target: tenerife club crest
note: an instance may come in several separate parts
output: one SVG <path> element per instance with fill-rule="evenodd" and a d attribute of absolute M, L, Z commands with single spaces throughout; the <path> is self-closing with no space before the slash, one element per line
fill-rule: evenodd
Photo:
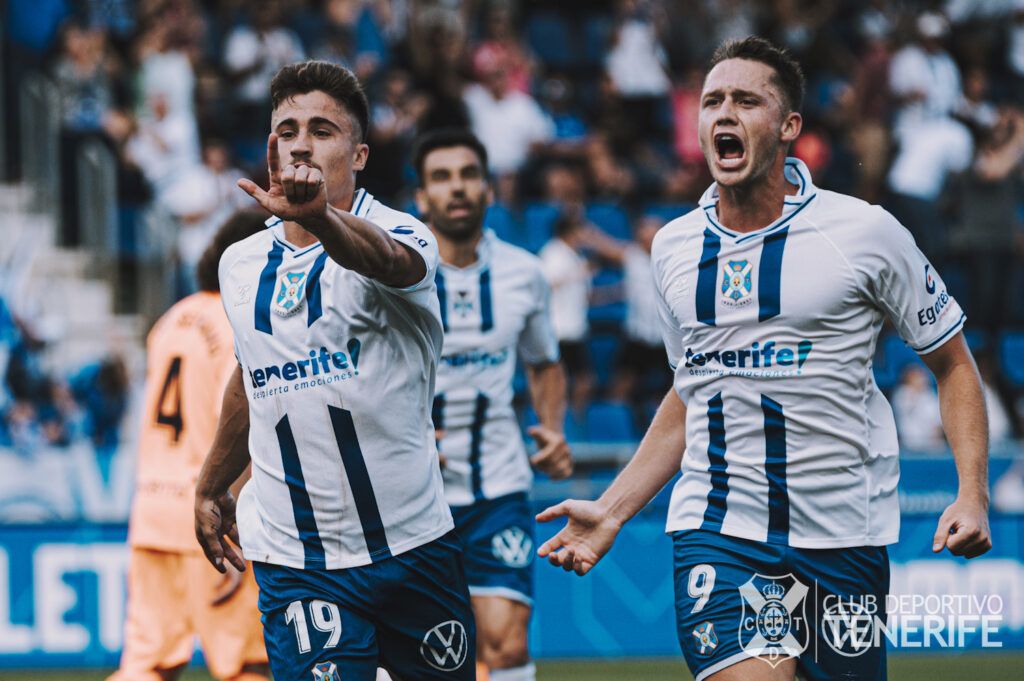
<path fill-rule="evenodd" d="M 335 663 L 330 661 L 318 663 L 314 666 L 312 671 L 314 680 L 317 681 L 340 681 L 340 677 L 338 674 Z"/>
<path fill-rule="evenodd" d="M 809 637 L 809 627 L 805 611 L 805 600 L 809 589 L 791 574 L 780 576 L 765 576 L 756 573 L 739 588 L 743 609 L 739 631 L 739 644 L 748 655 L 762 659 L 774 667 L 786 659 L 797 657 L 807 648 Z"/>
<path fill-rule="evenodd" d="M 694 644 L 698 649 L 699 654 L 704 655 L 711 655 L 718 646 L 718 637 L 714 630 L 714 623 L 707 621 L 694 628 L 692 635 L 696 640 Z"/>
<path fill-rule="evenodd" d="M 747 259 L 726 262 L 722 270 L 722 277 L 721 290 L 725 304 L 737 306 L 744 305 L 750 301 L 752 286 L 752 274 L 753 266 Z"/>
<path fill-rule="evenodd" d="M 279 277 L 278 284 L 273 306 L 274 312 L 283 317 L 287 317 L 299 311 L 303 306 L 305 294 L 305 283 L 307 276 L 307 272 L 286 272 Z"/>

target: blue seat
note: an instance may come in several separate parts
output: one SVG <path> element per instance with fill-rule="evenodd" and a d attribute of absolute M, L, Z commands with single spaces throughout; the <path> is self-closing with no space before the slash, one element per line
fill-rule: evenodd
<path fill-rule="evenodd" d="M 624 322 L 626 314 L 626 302 L 619 300 L 600 304 L 592 304 L 588 312 L 588 319 L 592 324 L 620 326 Z M 595 289 L 613 289 L 621 286 L 623 275 L 622 270 L 615 268 L 603 268 L 596 273 L 592 280 L 592 284 Z"/>
<path fill-rule="evenodd" d="M 586 218 L 592 222 L 610 236 L 620 240 L 629 240 L 631 236 L 631 230 L 628 216 L 622 208 L 615 204 L 594 203 L 586 206 L 585 212 Z"/>
<path fill-rule="evenodd" d="M 532 252 L 537 253 L 553 235 L 554 226 L 560 214 L 559 208 L 556 204 L 544 203 L 531 203 L 526 206 L 523 213 L 523 231 L 525 247 Z"/>
<path fill-rule="evenodd" d="M 876 382 L 881 389 L 885 391 L 890 390 L 896 386 L 904 369 L 912 363 L 924 364 L 915 351 L 905 344 L 903 340 L 896 334 L 887 334 L 880 341 L 876 350 L 874 365 L 874 373 Z"/>
<path fill-rule="evenodd" d="M 489 206 L 485 215 L 484 224 L 495 232 L 497 236 L 501 239 L 520 246 L 525 240 L 518 219 L 512 210 L 502 204 L 494 203 Z"/>
<path fill-rule="evenodd" d="M 525 29 L 527 41 L 531 49 L 545 65 L 558 69 L 572 67 L 576 61 L 573 37 L 569 23 L 558 12 L 549 10 L 533 14 L 526 22 Z"/>
<path fill-rule="evenodd" d="M 646 206 L 643 211 L 643 215 L 656 215 L 666 223 L 684 215 L 695 208 L 695 204 L 685 203 L 676 204 L 672 203 L 654 203 Z"/>
<path fill-rule="evenodd" d="M 1007 332 L 1001 336 L 999 344 L 999 359 L 1003 375 L 1017 389 L 1024 388 L 1024 332 Z"/>
<path fill-rule="evenodd" d="M 609 334 L 592 335 L 588 342 L 588 349 L 598 389 L 603 391 L 608 385 L 611 377 L 611 373 L 616 361 L 621 343 L 621 336 Z"/>
<path fill-rule="evenodd" d="M 619 442 L 632 441 L 636 439 L 632 422 L 632 416 L 628 408 L 624 404 L 605 402 L 596 402 L 587 407 L 586 418 L 586 430 L 590 440 L 598 442 Z"/>

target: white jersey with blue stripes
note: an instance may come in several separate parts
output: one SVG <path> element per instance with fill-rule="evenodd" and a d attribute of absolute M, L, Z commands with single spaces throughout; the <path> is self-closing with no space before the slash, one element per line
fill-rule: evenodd
<path fill-rule="evenodd" d="M 889 319 L 910 347 L 923 354 L 936 349 L 962 329 L 965 315 L 909 234 L 887 211 L 854 198 L 815 188 L 804 163 L 787 158 L 785 173 L 800 191 L 786 198 L 783 216 L 765 228 L 749 233 L 734 233 L 717 222 L 717 190 L 713 184 L 695 210 L 669 223 L 655 238 L 652 255 L 666 350 L 675 373 L 674 387 L 687 408 L 685 452 L 668 513 L 667 531 L 702 528 L 737 537 L 805 548 L 828 548 L 890 544 L 899 538 L 897 434 L 891 408 L 873 380 L 872 361 L 883 320 Z"/>
<path fill-rule="evenodd" d="M 433 411 L 434 425 L 445 433 L 440 448 L 447 462 L 443 472 L 446 497 L 452 506 L 462 506 L 530 489 L 532 473 L 513 406 L 513 379 L 518 355 L 529 366 L 558 360 L 558 344 L 550 323 L 549 304 L 550 292 L 537 257 L 496 237 L 492 231 L 486 229 L 477 250 L 478 260 L 464 269 L 441 263 L 436 279 L 445 334 Z"/>
<path fill-rule="evenodd" d="M 249 403 L 252 476 L 239 497 L 237 520 L 246 559 L 306 569 L 337 569 L 367 564 L 413 549 L 448 532 L 454 525 L 445 499 L 429 413 L 443 333 L 434 282 L 438 258 L 437 243 L 428 228 L 410 215 L 387 208 L 360 189 L 354 197 L 353 214 L 371 221 L 420 254 L 428 267 L 423 281 L 407 289 L 391 288 L 336 264 L 319 243 L 300 249 L 287 242 L 280 218 L 268 220 L 268 229 L 229 248 L 221 259 L 219 276 L 224 304 L 232 327 Z"/>

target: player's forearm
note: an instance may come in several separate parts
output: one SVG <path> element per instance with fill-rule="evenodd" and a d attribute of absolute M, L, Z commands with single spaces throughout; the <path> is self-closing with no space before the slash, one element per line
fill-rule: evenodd
<path fill-rule="evenodd" d="M 222 408 L 214 441 L 198 478 L 196 492 L 198 496 L 213 498 L 223 495 L 243 473 L 250 462 L 250 456 L 248 451 L 249 409 L 244 387 L 241 367 L 239 366 L 229 381 L 223 397 Z"/>
<path fill-rule="evenodd" d="M 685 446 L 685 431 L 686 409 L 674 389 L 670 389 L 660 406 L 634 457 L 598 501 L 614 519 L 622 525 L 643 508 L 679 470 Z"/>
<path fill-rule="evenodd" d="M 566 378 L 563 366 L 559 361 L 537 366 L 531 366 L 527 368 L 527 378 L 533 405 L 540 422 L 544 427 L 559 433 L 563 432 L 566 406 Z"/>
<path fill-rule="evenodd" d="M 328 206 L 326 216 L 321 220 L 302 222 L 302 226 L 317 237 L 323 243 L 326 253 L 341 266 L 390 286 L 402 288 L 414 285 L 423 279 L 426 273 L 426 267 L 421 257 L 413 254 L 400 243 L 392 238 L 382 229 L 371 222 L 344 211 Z"/>
<path fill-rule="evenodd" d="M 988 505 L 988 421 L 980 379 L 973 363 L 958 363 L 950 368 L 944 376 L 938 377 L 939 397 L 943 427 L 954 455 L 959 481 L 959 496 L 976 500 Z"/>

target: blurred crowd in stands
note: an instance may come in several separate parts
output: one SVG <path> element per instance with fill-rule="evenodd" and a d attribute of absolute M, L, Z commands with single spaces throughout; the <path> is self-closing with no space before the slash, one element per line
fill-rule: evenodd
<path fill-rule="evenodd" d="M 635 438 L 670 381 L 657 329 L 648 253 L 656 228 L 691 208 L 710 181 L 695 131 L 704 66 L 719 42 L 758 33 L 786 46 L 803 63 L 808 83 L 802 135 L 792 151 L 809 165 L 817 185 L 883 204 L 908 227 L 968 312 L 971 341 L 989 381 L 994 433 L 1003 439 L 1021 435 L 1024 374 L 1024 147 L 1024 0 L 558 0 L 82 0 L 39 0 L 7 3 L 4 102 L 13 107 L 19 82 L 31 72 L 48 73 L 61 92 L 63 163 L 83 139 L 100 138 L 118 154 L 119 255 L 131 261 L 144 210 L 160 209 L 177 222 L 178 295 L 192 291 L 194 265 L 214 227 L 248 198 L 233 185 L 241 175 L 264 179 L 270 77 L 284 64 L 311 57 L 343 64 L 358 74 L 371 98 L 370 161 L 358 182 L 383 201 L 412 211 L 410 145 L 418 133 L 437 126 L 467 125 L 488 147 L 496 199 L 487 222 L 500 236 L 541 255 L 554 288 L 555 323 L 571 378 L 573 423 L 579 437 L 614 440 Z M 879 346 L 879 384 L 892 396 L 910 448 L 942 446 L 933 385 L 912 353 L 887 338 Z M 50 418 L 41 410 L 42 436 L 59 441 L 76 417 Z M 11 391 L 16 360 L 31 374 L 31 338 L 9 354 L 7 385 Z M 43 390 L 56 413 L 66 401 L 64 383 L 50 382 Z M 77 238 L 74 211 L 65 210 L 62 239 L 73 246 Z M 68 170 L 62 204 L 75 205 L 75 177 Z M 123 380 L 116 368 L 98 369 L 108 386 Z M 17 410 L 8 409 L 7 436 L 19 429 Z M 17 158 L 12 158 L 7 176 L 17 176 Z"/>

